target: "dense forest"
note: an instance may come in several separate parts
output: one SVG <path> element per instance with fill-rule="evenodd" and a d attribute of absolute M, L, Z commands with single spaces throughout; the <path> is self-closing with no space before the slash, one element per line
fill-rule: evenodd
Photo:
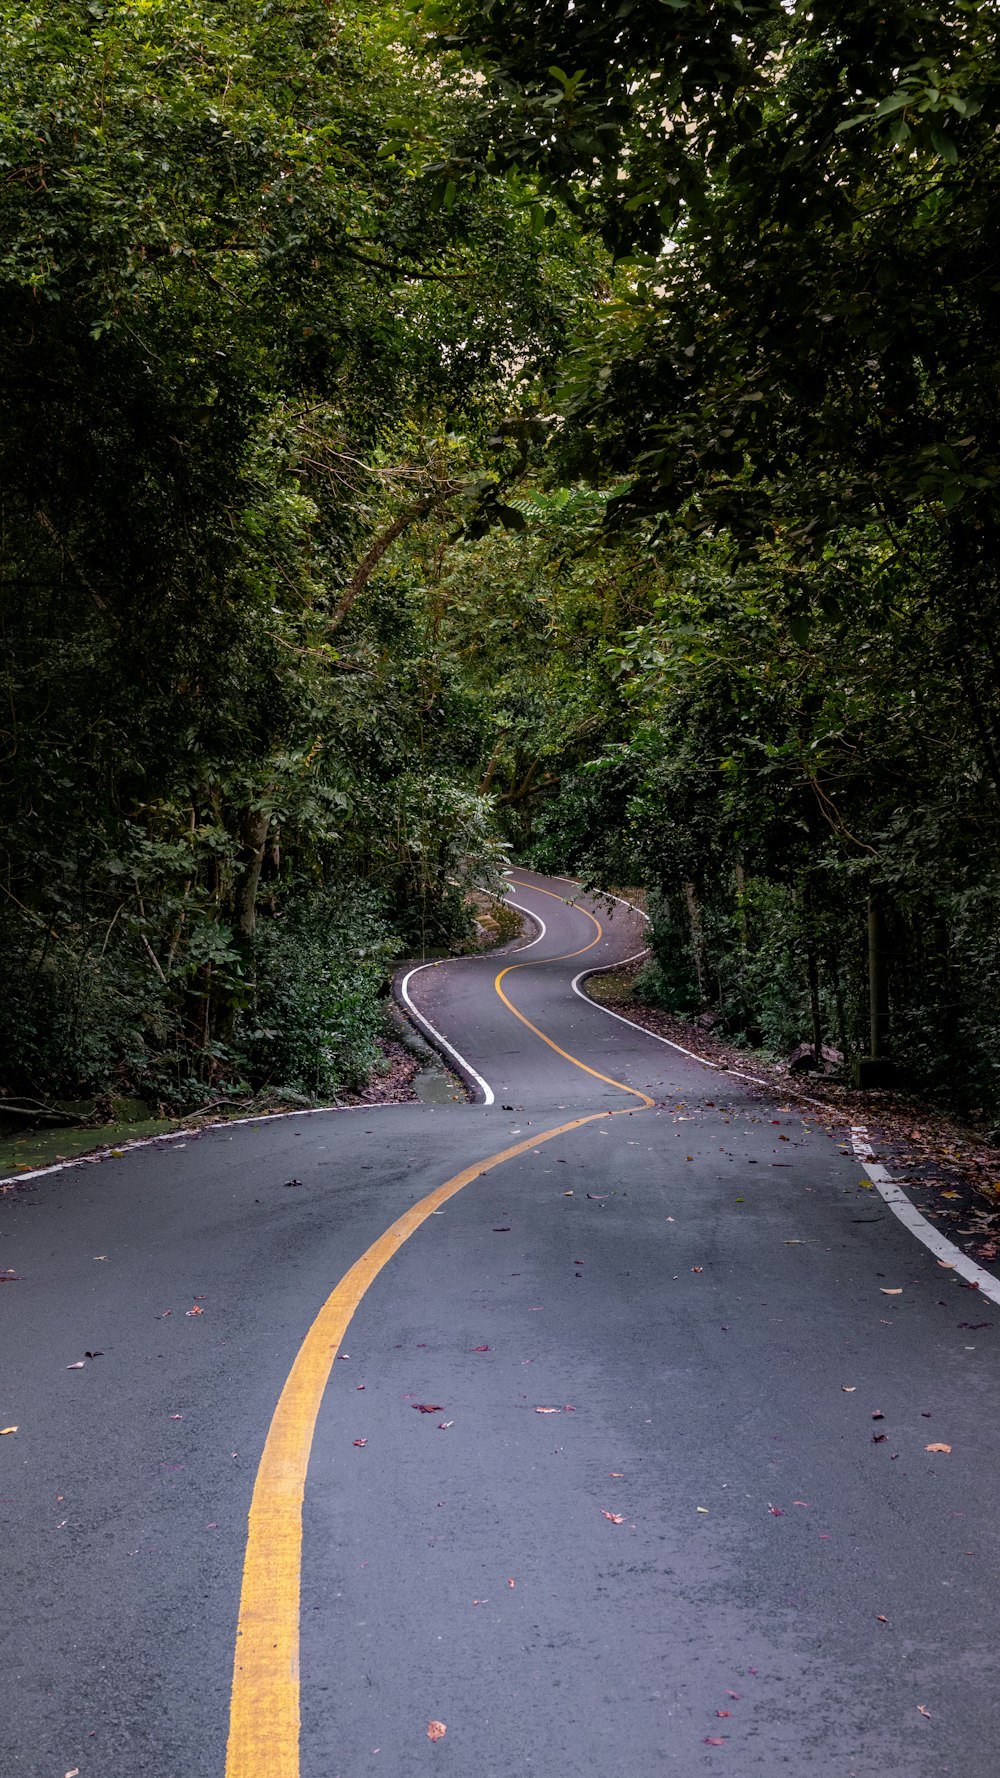
<path fill-rule="evenodd" d="M 1000 1121 L 1000 160 L 997 14 L 977 1 L 622 0 L 429 0 L 411 7 L 298 0 L 66 0 L 42 13 L 0 0 L 0 517 L 3 857 L 0 866 L 0 1081 L 10 1104 L 129 1091 L 171 1109 L 267 1089 L 326 1099 L 373 1067 L 392 959 L 460 945 L 470 934 L 469 888 L 498 889 L 511 856 L 605 886 L 644 886 L 655 918 L 642 992 L 675 1013 L 713 1012 L 730 1038 L 780 1052 L 805 1039 L 859 1057 L 883 1051 L 914 1088 Z"/>

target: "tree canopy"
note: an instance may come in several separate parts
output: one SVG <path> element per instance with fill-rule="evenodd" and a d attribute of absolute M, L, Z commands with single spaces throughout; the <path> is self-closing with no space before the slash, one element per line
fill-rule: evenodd
<path fill-rule="evenodd" d="M 170 1104 L 265 1084 L 325 1095 L 370 1067 L 389 957 L 462 939 L 469 882 L 493 883 L 505 848 L 599 880 L 644 882 L 659 900 L 648 990 L 685 1012 L 711 1005 L 733 1034 L 778 1047 L 819 1028 L 849 1054 L 866 1048 L 866 912 L 877 905 L 891 955 L 892 1043 L 901 1066 L 928 1088 L 998 1111 L 1000 675 L 996 30 L 989 10 L 965 0 L 866 7 L 700 0 L 598 6 L 434 0 L 415 8 L 173 0 L 72 1 L 43 16 L 0 0 L 0 487 L 5 828 L 0 945 L 14 989 L 0 1012 L 1 1075 L 9 1097 L 135 1089 Z"/>

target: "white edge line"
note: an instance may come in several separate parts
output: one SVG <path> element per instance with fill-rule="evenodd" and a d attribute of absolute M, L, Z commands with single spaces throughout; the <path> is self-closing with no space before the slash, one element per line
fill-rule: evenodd
<path fill-rule="evenodd" d="M 435 1040 L 457 1063 L 460 1071 L 467 1075 L 481 1088 L 483 1095 L 482 1103 L 489 1106 L 495 1102 L 495 1095 L 490 1085 L 443 1035 L 416 1007 L 408 990 L 408 985 L 414 976 L 426 969 L 439 967 L 441 962 L 450 960 L 441 959 L 415 966 L 400 981 L 400 992 L 410 1014 L 416 1023 L 433 1036 Z"/>
<path fill-rule="evenodd" d="M 884 1167 L 870 1159 L 873 1152 L 865 1126 L 850 1126 L 853 1153 L 887 1205 L 902 1223 L 942 1264 L 975 1286 L 984 1297 L 1000 1306 L 1000 1280 L 973 1261 L 926 1219 Z M 724 1070 L 715 1063 L 613 1011 L 584 993 L 579 984 L 588 977 L 635 961 L 649 953 L 645 950 L 614 964 L 597 966 L 580 972 L 572 982 L 572 989 L 580 998 L 615 1019 L 709 1068 L 735 1075 L 776 1093 L 775 1084 L 731 1067 Z M 828 1112 L 836 1109 L 788 1086 L 783 1093 Z M 649 923 L 649 916 L 622 897 L 610 897 L 631 908 Z"/>
<path fill-rule="evenodd" d="M 977 1287 L 981 1295 L 1000 1305 L 1000 1280 L 974 1262 L 925 1218 L 884 1167 L 870 1159 L 873 1152 L 865 1126 L 851 1126 L 851 1138 L 854 1154 L 886 1203 L 911 1234 L 924 1244 L 946 1268 L 952 1270 Z"/>
<path fill-rule="evenodd" d="M 25 1182 L 75 1167 L 96 1164 L 139 1149 L 197 1137 L 209 1130 L 225 1129 L 285 1119 L 350 1112 L 390 1110 L 412 1101 L 391 1101 L 382 1103 L 309 1107 L 284 1112 L 266 1113 L 231 1119 L 216 1119 L 201 1125 L 179 1129 L 143 1138 L 126 1139 L 121 1144 L 109 1145 L 75 1157 L 38 1168 L 0 1175 L 0 1187 Z M 411 1012 L 468 1071 L 484 1090 L 484 1104 L 494 1103 L 493 1090 L 416 1009 L 405 991 L 405 984 L 417 970 L 410 970 L 401 986 Z M 528 909 L 519 909 L 542 928 L 538 937 L 519 949 L 527 949 L 544 937 L 546 929 L 543 921 Z"/>
<path fill-rule="evenodd" d="M 228 1119 L 224 1118 L 143 1138 L 124 1139 L 121 1143 L 98 1148 L 67 1160 L 56 1162 L 40 1168 L 0 1175 L 0 1188 L 78 1166 L 98 1163 L 149 1146 L 157 1146 L 185 1139 L 195 1139 L 206 1132 L 285 1119 L 366 1111 L 370 1112 L 394 1109 L 402 1105 L 412 1105 L 414 1101 L 386 1101 L 367 1104 L 321 1106 Z"/>
<path fill-rule="evenodd" d="M 580 972 L 573 980 L 571 986 L 574 993 L 588 1004 L 650 1038 L 665 1045 L 708 1068 L 748 1080 L 755 1084 L 772 1088 L 772 1083 L 733 1068 L 722 1069 L 720 1065 L 700 1056 L 681 1045 L 611 1010 L 585 993 L 579 984 L 590 976 L 620 968 L 649 954 L 646 947 L 631 956 L 610 964 L 594 966 Z M 649 924 L 650 916 L 627 900 L 604 891 L 596 892 L 627 907 Z M 808 1103 L 819 1104 L 818 1100 L 807 1100 Z"/>
<path fill-rule="evenodd" d="M 650 954 L 647 946 L 641 951 L 618 962 L 594 966 L 580 972 L 571 983 L 573 991 L 588 1004 L 650 1038 L 660 1042 L 708 1068 L 747 1080 L 778 1096 L 778 1090 L 775 1083 L 729 1066 L 724 1067 L 612 1010 L 599 1001 L 595 1001 L 580 988 L 579 984 L 590 976 L 620 968 Z M 784 1086 L 781 1092 L 781 1097 L 793 1097 L 824 1111 L 833 1109 L 821 1101 L 817 1101 L 794 1087 Z M 596 891 L 629 908 L 649 924 L 651 916 L 620 896 L 612 896 L 606 891 Z"/>
<path fill-rule="evenodd" d="M 425 969 L 439 967 L 443 964 L 480 960 L 485 953 L 476 953 L 460 958 L 437 959 L 411 968 L 399 983 L 400 994 L 410 1015 L 416 1023 L 433 1036 L 436 1041 L 456 1062 L 459 1066 L 483 1091 L 482 1104 L 489 1105 L 495 1103 L 495 1095 L 490 1085 L 459 1052 L 416 1007 L 408 991 L 408 984 L 414 975 Z M 539 943 L 546 935 L 547 928 L 541 917 L 506 897 L 505 904 L 514 906 L 540 928 L 537 937 L 505 954 L 517 955 Z"/>
<path fill-rule="evenodd" d="M 216 1119 L 201 1125 L 178 1129 L 144 1138 L 126 1139 L 120 1144 L 106 1146 L 72 1158 L 35 1169 L 0 1175 L 0 1187 L 31 1180 L 74 1167 L 96 1163 L 143 1148 L 196 1137 L 209 1130 L 225 1129 L 285 1119 L 349 1112 L 373 1112 L 393 1109 L 413 1101 L 389 1101 L 345 1106 L 341 1105 L 310 1107 L 281 1112 L 257 1114 L 233 1119 Z M 493 1091 L 416 1010 L 406 995 L 411 1011 L 468 1070 L 489 1094 L 484 1103 L 494 1103 Z M 542 928 L 539 937 L 519 949 L 529 949 L 545 935 L 545 924 L 528 909 L 520 909 Z M 409 980 L 415 970 L 411 970 L 405 979 Z M 462 961 L 466 959 L 448 959 L 448 961 Z"/>
<path fill-rule="evenodd" d="M 977 1287 L 981 1295 L 1000 1305 L 1000 1280 L 973 1261 L 926 1219 L 884 1167 L 869 1158 L 873 1152 L 865 1126 L 851 1126 L 851 1139 L 855 1157 L 888 1206 L 903 1224 L 943 1265 Z M 774 1083 L 732 1068 L 723 1070 L 718 1065 L 622 1016 L 586 995 L 578 984 L 587 977 L 621 965 L 607 965 L 581 972 L 572 983 L 573 991 L 588 1003 L 633 1029 L 676 1050 L 706 1067 L 731 1074 L 766 1088 L 777 1097 L 777 1090 Z M 836 1115 L 835 1108 L 813 1099 L 793 1088 L 784 1088 L 783 1096 L 794 1097 Z M 626 964 L 647 953 L 641 951 L 636 957 L 625 959 Z"/>
<path fill-rule="evenodd" d="M 646 955 L 645 950 L 614 964 L 599 966 L 582 971 L 575 977 L 571 985 L 574 992 L 588 1004 L 654 1041 L 659 1042 L 708 1068 L 750 1081 L 774 1091 L 773 1083 L 732 1068 L 722 1069 L 720 1065 L 705 1058 L 677 1043 L 613 1011 L 602 1003 L 594 1000 L 582 990 L 579 984 L 590 976 L 621 967 Z M 820 1102 L 810 1100 L 814 1105 Z"/>
<path fill-rule="evenodd" d="M 524 945 L 518 947 L 516 952 L 511 954 L 519 954 L 531 948 L 538 943 L 546 936 L 547 926 L 540 916 L 531 910 L 516 902 L 508 896 L 505 900 L 505 904 L 513 907 L 525 914 L 540 927 L 538 936 Z"/>

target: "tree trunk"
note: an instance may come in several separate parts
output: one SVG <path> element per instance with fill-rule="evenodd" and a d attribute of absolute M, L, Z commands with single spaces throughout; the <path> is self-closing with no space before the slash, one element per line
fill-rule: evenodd
<path fill-rule="evenodd" d="M 401 514 L 374 540 L 351 580 L 345 588 L 338 606 L 330 621 L 329 630 L 334 633 L 340 628 L 356 598 L 393 542 L 413 523 L 428 514 L 435 503 L 434 497 L 426 497 Z"/>
<path fill-rule="evenodd" d="M 873 1058 L 885 1057 L 889 1035 L 889 1005 L 885 950 L 885 930 L 883 914 L 877 898 L 873 896 L 868 901 L 868 948 L 869 970 L 870 1053 Z"/>
<path fill-rule="evenodd" d="M 682 886 L 688 914 L 691 944 L 699 996 L 702 1005 L 707 1001 L 707 978 L 703 921 L 701 905 L 694 884 L 686 880 Z"/>
<path fill-rule="evenodd" d="M 821 1068 L 823 1063 L 822 1044 L 822 1030 L 817 953 L 811 940 L 807 946 L 806 955 L 813 1051 L 817 1069 Z"/>
<path fill-rule="evenodd" d="M 234 892 L 234 932 L 237 939 L 248 940 L 254 935 L 256 921 L 256 899 L 270 822 L 270 810 L 247 809 L 241 823 L 241 849 L 239 859 L 241 870 Z"/>
<path fill-rule="evenodd" d="M 749 948 L 749 926 L 746 905 L 746 874 L 742 859 L 738 859 L 735 865 L 736 904 L 741 953 L 745 954 Z"/>

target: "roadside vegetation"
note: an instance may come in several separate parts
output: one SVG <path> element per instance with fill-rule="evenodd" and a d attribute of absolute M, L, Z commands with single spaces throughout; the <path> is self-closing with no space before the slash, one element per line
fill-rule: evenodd
<path fill-rule="evenodd" d="M 680 1 L 615 8 L 462 0 L 416 8 L 117 0 L 36 13 L 0 0 L 0 416 L 2 779 L 0 1078 L 9 1106 L 130 1094 L 173 1111 L 269 1088 L 316 1100 L 359 1085 L 377 1062 L 392 959 L 469 942 L 475 887 L 497 890 L 507 856 L 601 883 L 642 883 L 654 918 L 643 996 L 738 1045 L 889 1056 L 903 1082 L 986 1122 L 1000 1122 L 1000 319 L 996 30 L 989 8 Z"/>

